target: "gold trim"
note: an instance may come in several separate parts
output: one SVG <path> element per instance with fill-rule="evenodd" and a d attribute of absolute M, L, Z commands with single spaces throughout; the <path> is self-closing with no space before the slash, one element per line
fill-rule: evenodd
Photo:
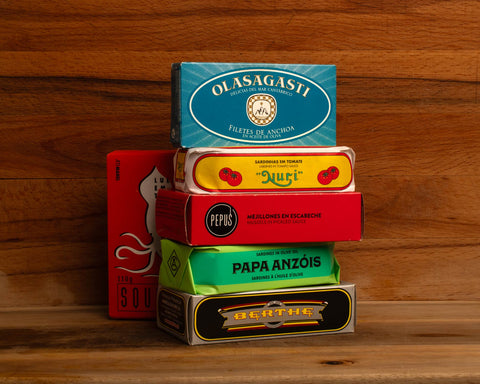
<path fill-rule="evenodd" d="M 197 326 L 197 311 L 201 304 L 209 300 L 217 300 L 222 297 L 217 296 L 213 297 L 208 297 L 197 303 L 194 313 L 194 332 L 199 338 L 205 341 L 230 340 L 234 339 L 257 338 L 282 335 L 281 336 L 301 334 L 308 334 L 332 332 L 340 331 L 350 324 L 352 317 L 352 299 L 350 293 L 342 288 L 335 288 L 333 289 L 322 289 L 299 291 L 288 291 L 283 293 L 289 294 L 302 293 L 332 292 L 337 291 L 345 293 L 349 302 L 349 311 L 348 318 L 344 325 L 336 329 L 310 331 L 278 333 L 245 336 L 229 337 L 223 337 L 211 339 L 201 336 L 198 331 Z M 254 297 L 271 295 L 273 293 L 264 293 L 245 295 L 238 295 L 242 297 Z"/>

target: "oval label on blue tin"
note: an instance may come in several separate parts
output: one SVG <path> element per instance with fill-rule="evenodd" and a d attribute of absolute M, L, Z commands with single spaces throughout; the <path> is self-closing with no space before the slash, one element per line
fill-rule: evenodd
<path fill-rule="evenodd" d="M 326 91 L 317 83 L 304 76 L 283 70 L 258 68 L 231 71 L 212 78 L 202 83 L 193 93 L 189 102 L 189 111 L 195 122 L 207 131 L 217 136 L 233 141 L 258 144 L 263 143 L 276 143 L 296 139 L 309 134 L 318 129 L 326 122 L 332 111 L 332 103 Z"/>

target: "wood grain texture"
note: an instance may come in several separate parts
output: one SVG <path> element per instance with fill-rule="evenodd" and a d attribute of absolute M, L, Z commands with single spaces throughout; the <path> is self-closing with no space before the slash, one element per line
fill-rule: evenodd
<path fill-rule="evenodd" d="M 123 0 L 66 2 L 21 0 L 0 5 L 0 289 L 0 306 L 99 304 L 106 303 L 106 154 L 117 149 L 170 149 L 170 64 L 179 61 L 220 61 L 304 63 L 325 63 L 337 65 L 337 143 L 353 147 L 357 155 L 355 173 L 357 189 L 365 194 L 365 237 L 363 242 L 336 246 L 344 278 L 357 283 L 360 297 L 366 300 L 478 300 L 479 280 L 475 273 L 480 268 L 479 117 L 480 8 L 477 1 L 407 1 L 402 3 L 375 1 L 363 4 L 346 1 L 333 2 L 195 1 L 174 2 L 141 0 L 134 3 Z"/>
<path fill-rule="evenodd" d="M 141 1 L 134 5 L 125 1 L 110 1 L 107 6 L 89 0 L 68 6 L 58 1 L 46 2 L 21 1 L 3 7 L 4 20 L 0 33 L 3 50 L 45 51 L 52 50 L 111 50 L 128 47 L 134 50 L 175 50 L 180 46 L 186 50 L 216 50 L 228 47 L 232 50 L 293 50 L 318 48 L 331 49 L 435 49 L 443 47 L 454 49 L 477 49 L 480 42 L 478 19 L 480 11 L 475 1 L 434 2 L 426 0 L 395 4 L 377 1 L 363 5 L 342 0 L 334 4 L 326 2 L 307 4 L 290 0 L 273 3 L 266 1 L 225 1 L 220 4 L 190 0 L 180 3 Z"/>
<path fill-rule="evenodd" d="M 479 300 L 480 279 L 478 279 L 478 238 L 467 238 L 455 239 L 451 238 L 439 239 L 369 239 L 359 243 L 336 243 L 336 254 L 342 269 L 342 278 L 347 281 L 354 281 L 357 285 L 357 295 L 360 300 L 375 300 L 379 297 L 383 300 Z"/>
<path fill-rule="evenodd" d="M 478 302 L 444 301 L 433 303 L 407 302 L 360 302 L 358 306 L 357 328 L 354 334 L 333 335 L 228 343 L 196 347 L 188 346 L 157 329 L 153 321 L 112 321 L 106 318 L 106 309 L 102 307 L 72 307 L 9 310 L 0 312 L 0 383 L 59 383 L 63 382 L 134 383 L 184 383 L 193 380 L 199 383 L 226 381 L 234 383 L 309 383 L 316 382 L 347 383 L 472 383 L 480 380 L 480 306 Z"/>

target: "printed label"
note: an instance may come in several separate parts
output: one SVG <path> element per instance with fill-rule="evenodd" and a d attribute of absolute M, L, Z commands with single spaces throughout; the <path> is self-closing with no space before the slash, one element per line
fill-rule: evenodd
<path fill-rule="evenodd" d="M 249 97 L 247 101 L 247 115 L 252 123 L 259 126 L 265 126 L 271 123 L 275 118 L 277 110 L 277 104 L 275 99 L 273 96 L 266 94 L 256 94 Z"/>
<path fill-rule="evenodd" d="M 316 325 L 319 321 L 323 321 L 322 312 L 328 304 L 327 302 L 318 301 L 304 302 L 298 302 L 280 301 L 276 300 L 265 303 L 256 303 L 252 305 L 243 305 L 223 308 L 218 311 L 225 319 L 223 327 L 229 331 L 264 328 L 275 328 L 292 325 Z"/>
<path fill-rule="evenodd" d="M 259 251 L 255 249 L 244 249 L 234 252 L 222 251 L 221 256 L 215 251 L 205 250 L 193 251 L 190 257 L 190 263 L 196 284 L 219 286 L 233 284 L 245 284 L 261 282 L 312 279 L 316 279 L 317 284 L 338 283 L 337 274 L 338 267 L 331 247 L 327 246 L 319 247 L 274 248 Z"/>
<path fill-rule="evenodd" d="M 175 251 L 174 249 L 167 260 L 167 264 L 172 275 L 173 276 L 175 277 L 180 269 L 181 265 L 180 259 L 178 257 Z"/>
<path fill-rule="evenodd" d="M 140 274 L 145 277 L 146 276 L 158 277 L 151 272 L 159 253 L 160 245 L 160 238 L 156 230 L 155 209 L 156 200 L 158 191 L 162 189 L 171 190 L 171 184 L 169 180 L 159 172 L 158 168 L 154 166 L 150 173 L 141 181 L 136 191 L 138 191 L 147 204 L 145 214 L 145 229 L 151 237 L 150 243 L 144 244 L 140 239 L 138 233 L 126 232 L 121 233 L 119 237 L 123 239 L 124 243 L 116 248 L 114 252 L 114 256 L 118 261 L 119 265 L 114 268 L 134 274 Z M 133 257 L 138 256 L 144 256 L 148 256 L 148 260 L 146 264 L 141 267 L 132 268 L 131 266 Z M 128 245 L 127 238 L 133 239 L 137 243 L 135 247 Z M 126 223 L 126 227 L 131 223 Z"/>
<path fill-rule="evenodd" d="M 227 339 L 259 337 L 265 336 L 338 331 L 348 326 L 352 318 L 352 299 L 347 291 L 337 288 L 320 290 L 312 290 L 300 292 L 293 292 L 258 294 L 248 294 L 207 298 L 201 301 L 195 309 L 195 333 L 202 339 L 208 341 Z"/>
<path fill-rule="evenodd" d="M 161 289 L 158 295 L 158 313 L 157 318 L 159 323 L 177 333 L 183 335 L 185 332 L 185 303 L 182 297 L 166 290 Z"/>
<path fill-rule="evenodd" d="M 154 306 L 156 293 L 156 284 L 148 284 L 136 283 L 135 285 L 131 284 L 117 284 L 117 310 L 120 312 L 129 312 L 133 311 L 138 312 L 150 312 L 154 310 Z"/>
<path fill-rule="evenodd" d="M 235 231 L 238 223 L 238 217 L 237 213 L 234 208 L 230 205 L 225 203 L 218 203 L 211 207 L 208 211 L 205 217 L 205 225 L 209 233 L 216 237 L 226 237 Z"/>
<path fill-rule="evenodd" d="M 173 175 L 173 160 L 176 150 L 119 150 L 107 154 L 108 226 L 108 307 L 109 317 L 127 319 L 151 319 L 155 317 L 159 269 L 162 258 L 160 246 L 161 240 L 157 230 L 157 222 L 155 212 L 156 197 L 160 191 L 172 189 Z"/>
<path fill-rule="evenodd" d="M 251 143 L 274 143 L 296 139 L 309 134 L 322 127 L 332 112 L 332 102 L 327 93 L 319 84 L 305 76 L 281 69 L 252 68 L 228 72 L 206 80 L 195 89 L 189 101 L 189 112 L 194 121 L 201 127 L 213 135 L 238 142 Z"/>
<path fill-rule="evenodd" d="M 258 154 L 252 155 L 246 154 L 238 155 L 208 154 L 200 157 L 194 165 L 193 176 L 195 185 L 205 191 L 266 191 L 282 189 L 307 191 L 312 190 L 338 191 L 346 189 L 352 184 L 353 178 L 351 159 L 344 153 L 324 154 L 306 154 L 290 155 L 280 154 L 264 155 Z"/>

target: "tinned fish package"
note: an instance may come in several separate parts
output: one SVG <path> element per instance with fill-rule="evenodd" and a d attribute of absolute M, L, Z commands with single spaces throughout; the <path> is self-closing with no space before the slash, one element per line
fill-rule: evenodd
<path fill-rule="evenodd" d="M 354 284 L 342 282 L 337 285 L 314 286 L 262 291 L 255 291 L 218 295 L 194 295 L 169 288 L 159 286 L 157 320 L 158 327 L 191 345 L 270 338 L 333 334 L 354 332 L 356 320 L 356 288 Z"/>
<path fill-rule="evenodd" d="M 158 283 L 158 273 L 161 260 L 160 238 L 156 230 L 155 204 L 158 191 L 173 189 L 173 170 L 172 166 L 175 150 L 118 150 L 107 154 L 108 224 L 108 271 L 109 297 L 108 301 L 110 317 L 120 319 L 145 319 L 156 318 L 156 298 Z"/>
<path fill-rule="evenodd" d="M 336 146 L 336 67 L 332 65 L 246 63 L 229 63 L 185 62 L 172 64 L 172 116 L 171 139 L 173 144 L 184 148 L 199 147 L 263 146 L 267 145 L 322 146 Z"/>
<path fill-rule="evenodd" d="M 204 193 L 240 192 L 309 191 L 338 192 L 355 190 L 354 171 L 355 153 L 350 147 L 340 147 L 256 147 L 210 148 L 200 147 L 182 150 L 178 150 L 175 157 L 175 188 L 180 191 L 199 194 Z"/>
<path fill-rule="evenodd" d="M 235 246 L 231 245 L 194 247 L 175 242 L 167 239 L 162 239 L 162 252 L 164 259 L 160 269 L 159 282 L 162 286 L 193 294 L 212 295 L 257 290 L 262 290 L 339 283 L 340 268 L 333 252 L 333 243 L 282 245 L 274 245 Z"/>
<path fill-rule="evenodd" d="M 156 206 L 157 232 L 160 237 L 174 240 L 190 245 L 271 244 L 313 242 L 329 242 L 361 240 L 363 231 L 363 203 L 362 194 L 358 192 L 329 193 L 325 192 L 255 193 L 220 193 L 198 194 L 162 190 L 157 193 Z"/>

